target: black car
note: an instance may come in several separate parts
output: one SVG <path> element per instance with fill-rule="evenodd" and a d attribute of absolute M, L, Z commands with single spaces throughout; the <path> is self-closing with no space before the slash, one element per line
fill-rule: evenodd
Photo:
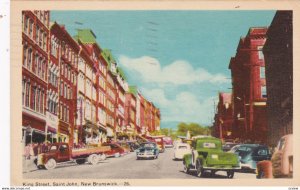
<path fill-rule="evenodd" d="M 241 162 L 241 166 L 242 170 L 249 170 L 253 172 L 255 172 L 257 162 L 265 160 L 270 160 L 272 155 L 268 147 L 264 145 L 254 144 L 242 144 L 238 146 L 237 147 L 234 151 L 234 153 L 238 154 Z"/>
<path fill-rule="evenodd" d="M 157 143 L 148 142 L 147 143 L 143 143 L 141 144 L 139 150 L 138 148 L 136 152 L 137 158 L 138 160 L 144 158 L 149 159 L 147 158 L 157 159 L 159 154 L 159 150 L 156 144 Z"/>

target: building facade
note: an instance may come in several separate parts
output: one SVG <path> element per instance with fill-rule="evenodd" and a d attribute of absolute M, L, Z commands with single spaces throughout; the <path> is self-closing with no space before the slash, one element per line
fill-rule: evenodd
<path fill-rule="evenodd" d="M 240 39 L 240 40 L 235 57 L 231 58 L 229 68 L 231 71 L 233 91 L 232 89 L 233 97 L 234 118 L 233 129 L 233 135 L 237 138 L 244 140 L 249 140 L 255 143 L 255 141 L 264 143 L 266 139 L 267 133 L 266 104 L 267 97 L 265 73 L 265 64 L 262 49 L 266 40 L 267 27 L 254 27 L 250 28 L 246 37 Z"/>
<path fill-rule="evenodd" d="M 48 74 L 48 64 L 49 58 L 48 54 L 49 48 L 49 21 L 50 15 L 49 11 L 37 11 L 22 11 L 22 49 L 23 47 L 22 56 L 22 124 L 23 140 L 25 144 L 31 142 L 40 143 L 45 141 L 48 136 L 46 110 L 47 112 Z M 51 131 L 50 127 L 48 131 Z M 55 110 L 54 113 L 55 118 Z"/>
<path fill-rule="evenodd" d="M 217 137 L 221 139 L 233 139 L 232 133 L 233 117 L 232 97 L 232 95 L 231 93 L 227 93 L 221 92 L 223 93 L 219 93 L 219 101 L 217 107 L 215 116 L 214 121 L 213 132 L 215 137 Z"/>
<path fill-rule="evenodd" d="M 292 11 L 277 11 L 267 33 L 267 40 L 263 49 L 266 65 L 267 91 L 268 97 L 267 101 L 268 125 L 268 144 L 272 146 L 276 146 L 277 141 L 284 135 L 293 133 L 293 25 L 292 19 L 293 15 Z"/>
<path fill-rule="evenodd" d="M 75 125 L 75 116 L 77 105 L 77 86 L 78 64 L 78 58 L 79 48 L 76 42 L 70 35 L 66 30 L 64 26 L 54 23 L 51 27 L 50 32 L 54 47 L 51 46 L 51 53 L 52 57 L 51 61 L 58 62 L 54 64 L 59 66 L 58 83 L 58 119 L 57 142 L 68 142 L 72 148 L 74 141 L 73 136 Z"/>

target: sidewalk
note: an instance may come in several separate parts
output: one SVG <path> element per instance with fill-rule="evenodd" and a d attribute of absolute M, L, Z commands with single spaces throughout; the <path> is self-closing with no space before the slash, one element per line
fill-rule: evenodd
<path fill-rule="evenodd" d="M 25 173 L 32 172 L 38 170 L 37 166 L 35 165 L 34 161 L 36 157 L 32 157 L 28 160 L 25 159 L 25 157 L 22 157 L 22 172 Z"/>

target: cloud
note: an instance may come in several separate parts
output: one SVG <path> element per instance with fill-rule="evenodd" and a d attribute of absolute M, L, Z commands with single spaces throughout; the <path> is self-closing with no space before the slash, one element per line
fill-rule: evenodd
<path fill-rule="evenodd" d="M 202 124 L 210 124 L 213 114 L 213 100 L 217 97 L 212 97 L 206 98 L 202 101 L 199 100 L 197 95 L 191 92 L 187 91 L 178 92 L 178 94 L 172 98 L 173 97 L 167 97 L 164 89 L 157 88 L 153 89 L 142 88 L 142 93 L 152 101 L 153 101 L 155 105 L 161 108 L 162 115 L 162 119 L 167 122 L 170 121 L 196 122 Z"/>
<path fill-rule="evenodd" d="M 122 55 L 119 58 L 119 63 L 128 70 L 139 74 L 144 82 L 149 83 L 153 82 L 154 83 L 164 84 L 183 85 L 198 83 L 208 82 L 214 84 L 219 84 L 228 83 L 228 81 L 224 75 L 220 73 L 214 74 L 210 73 L 202 68 L 194 68 L 189 62 L 182 60 L 178 60 L 166 66 L 162 67 L 159 61 L 154 58 L 149 56 L 145 56 L 137 58 L 130 58 L 126 56 Z"/>

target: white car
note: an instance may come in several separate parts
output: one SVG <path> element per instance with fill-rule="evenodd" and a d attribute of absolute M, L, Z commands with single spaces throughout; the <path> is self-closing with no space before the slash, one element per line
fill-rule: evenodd
<path fill-rule="evenodd" d="M 174 148 L 174 160 L 181 159 L 183 159 L 183 156 L 186 154 L 191 153 L 191 148 L 189 144 L 185 143 L 176 143 L 175 147 Z"/>

